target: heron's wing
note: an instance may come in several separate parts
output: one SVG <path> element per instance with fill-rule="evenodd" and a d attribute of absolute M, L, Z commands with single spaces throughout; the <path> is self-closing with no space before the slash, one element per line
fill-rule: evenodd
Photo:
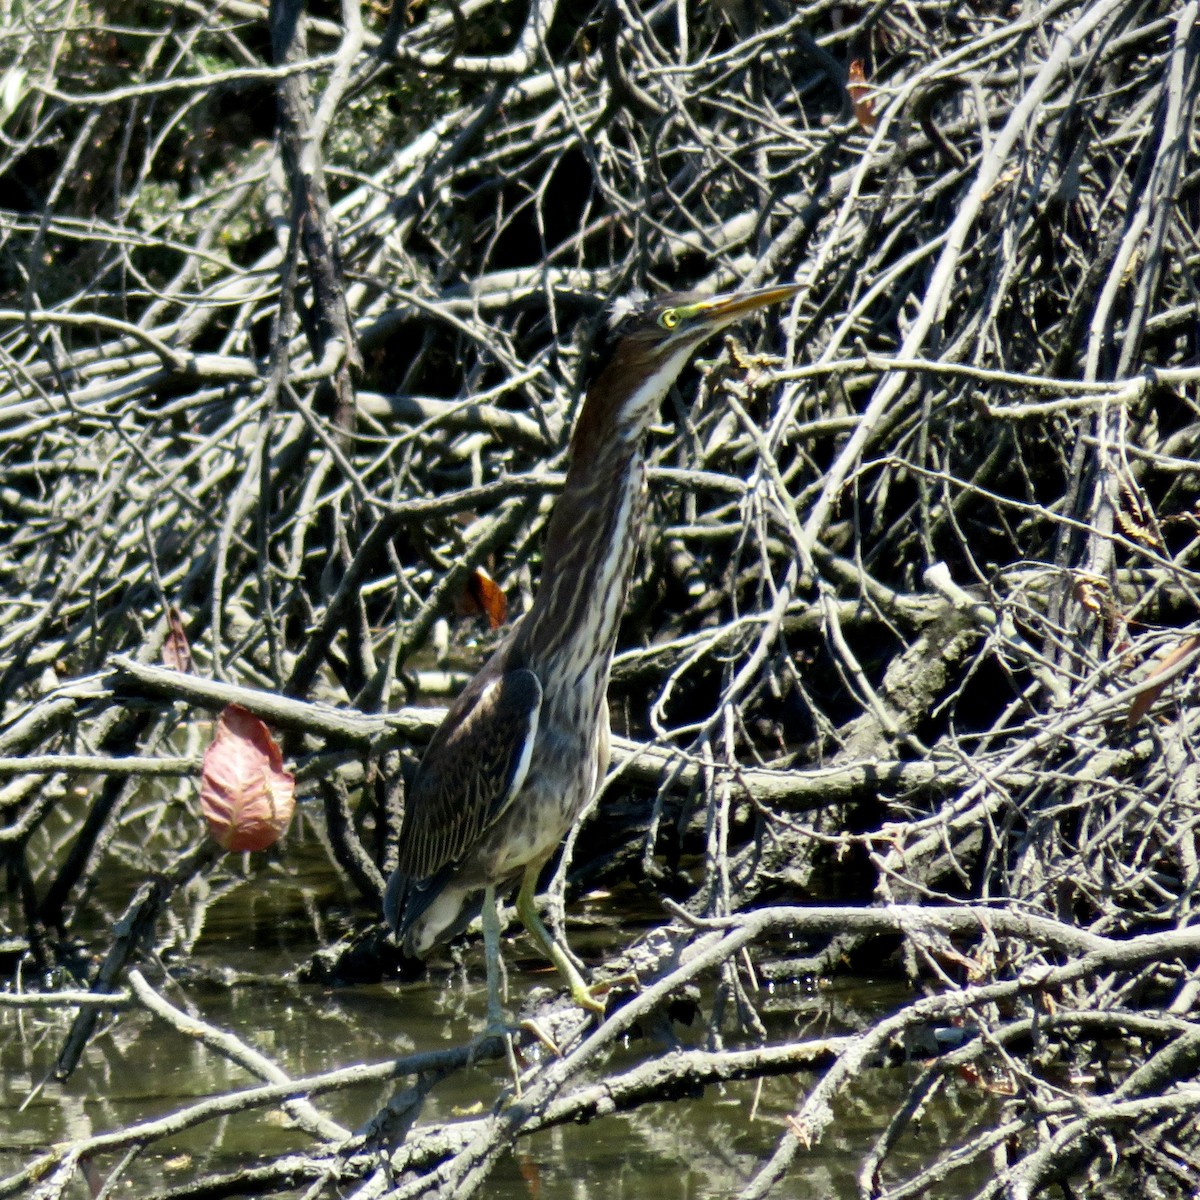
<path fill-rule="evenodd" d="M 459 860 L 503 812 L 519 790 L 527 772 L 537 728 L 542 695 L 541 683 L 532 671 L 522 668 L 505 671 L 489 679 L 479 676 L 450 711 L 434 737 L 407 792 L 397 872 L 413 880 L 429 878 L 447 864 Z"/>

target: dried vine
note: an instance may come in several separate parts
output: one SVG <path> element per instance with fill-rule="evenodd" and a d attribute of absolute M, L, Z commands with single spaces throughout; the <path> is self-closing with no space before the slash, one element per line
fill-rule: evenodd
<path fill-rule="evenodd" d="M 121 1180 L 145 1148 L 212 1117 L 281 1102 L 315 1140 L 313 1151 L 252 1164 L 259 1189 L 470 1195 L 517 1138 L 728 1080 L 805 1070 L 793 1116 L 742 1192 L 761 1197 L 800 1164 L 840 1103 L 903 1034 L 949 1028 L 858 1169 L 862 1197 L 928 1195 L 973 1166 L 987 1181 L 953 1194 L 1025 1198 L 1056 1184 L 1189 1194 L 1197 1180 L 1198 794 L 1200 190 L 1195 128 L 1200 48 L 1197 1 L 1059 0 L 1039 5 L 560 3 L 305 6 L 301 0 L 54 0 L 4 10 L 0 50 L 0 697 L 1 1025 L 40 990 L 78 1014 L 44 1065 L 68 1079 L 99 1019 L 164 1021 L 267 1081 L 11 1163 L 0 1194 L 62 1195 L 97 1157 Z M 528 1067 L 521 1096 L 481 1118 L 419 1124 L 423 1102 L 445 1077 L 501 1047 L 459 1047 L 297 1080 L 147 982 L 186 960 L 204 913 L 183 930 L 181 888 L 236 886 L 234 871 L 196 843 L 195 776 L 209 713 L 236 700 L 274 724 L 312 805 L 303 810 L 358 907 L 360 938 L 349 948 L 312 945 L 311 974 L 386 974 L 394 965 L 376 915 L 400 820 L 398 759 L 419 753 L 441 703 L 495 636 L 456 612 L 473 568 L 486 566 L 518 615 L 527 601 L 586 361 L 606 300 L 633 287 L 720 288 L 795 279 L 805 287 L 789 311 L 717 346 L 670 400 L 652 440 L 651 533 L 634 584 L 611 691 L 619 771 L 552 880 L 555 907 L 579 889 L 628 882 L 678 903 L 656 931 L 601 968 L 642 984 L 598 1029 L 542 1004 L 564 1057 Z M 867 954 L 908 976 L 914 996 L 865 1030 L 772 1042 L 756 1012 L 761 980 L 832 974 Z M 617 1037 L 663 1014 L 699 978 L 708 1038 L 595 1081 Z M 954 1130 L 919 1166 L 897 1150 L 931 1096 L 971 1074 L 987 1126 Z M 316 1097 L 369 1079 L 410 1081 L 367 1131 L 350 1132 L 318 1110 Z M 158 667 L 176 609 L 184 617 L 196 674 Z M 175 1194 L 231 1195 L 249 1175 L 211 1172 Z M 141 879 L 116 905 L 102 884 L 116 870 Z"/>

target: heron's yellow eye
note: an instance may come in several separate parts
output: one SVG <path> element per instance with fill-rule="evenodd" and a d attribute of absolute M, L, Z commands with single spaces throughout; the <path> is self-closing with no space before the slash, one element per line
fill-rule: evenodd
<path fill-rule="evenodd" d="M 678 312 L 673 309 L 667 309 L 659 316 L 659 323 L 662 328 L 669 330 L 673 329 L 678 325 L 680 318 Z"/>

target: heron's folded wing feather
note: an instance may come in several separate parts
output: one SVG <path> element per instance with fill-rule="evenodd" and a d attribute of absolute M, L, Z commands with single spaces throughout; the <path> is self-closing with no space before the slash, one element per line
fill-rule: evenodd
<path fill-rule="evenodd" d="M 527 772 L 537 727 L 542 695 L 541 683 L 532 671 L 522 668 L 508 671 L 485 683 L 471 696 L 471 688 L 450 712 L 430 744 L 407 794 L 397 870 L 410 879 L 426 879 L 448 863 L 460 860 L 507 807 L 519 790 Z"/>

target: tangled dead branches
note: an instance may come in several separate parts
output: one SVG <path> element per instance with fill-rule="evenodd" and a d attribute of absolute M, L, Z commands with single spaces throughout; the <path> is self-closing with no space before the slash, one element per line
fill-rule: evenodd
<path fill-rule="evenodd" d="M 475 569 L 487 568 L 519 614 L 527 600 L 590 345 L 607 299 L 628 289 L 801 282 L 790 312 L 721 347 L 677 389 L 652 440 L 651 535 L 637 571 L 611 692 L 621 768 L 555 876 L 552 894 L 627 882 L 682 906 L 654 936 L 618 955 L 648 986 L 590 1034 L 562 1017 L 562 1060 L 530 1070 L 524 1097 L 482 1119 L 418 1127 L 385 1164 L 435 1085 L 471 1059 L 465 1048 L 397 1060 L 371 1078 L 412 1077 L 385 1121 L 354 1138 L 309 1102 L 366 1075 L 288 1082 L 259 1062 L 264 1088 L 217 1098 L 195 1120 L 281 1099 L 322 1150 L 260 1165 L 262 1189 L 361 1182 L 361 1195 L 470 1194 L 517 1136 L 727 1079 L 823 1067 L 743 1194 L 765 1195 L 901 1034 L 958 1027 L 913 1081 L 857 1173 L 863 1197 L 923 1196 L 976 1163 L 971 1195 L 1024 1197 L 1071 1180 L 1184 1195 L 1200 1175 L 1196 1106 L 1197 703 L 1200 171 L 1196 152 L 1197 4 L 1106 0 L 998 5 L 778 5 L 462 0 L 370 10 L 254 0 L 56 0 L 5 10 L 0 93 L 0 462 L 0 843 L 9 891 L 0 899 L 0 957 L 13 983 L 87 987 L 55 1068 L 68 1079 L 95 1029 L 101 992 L 182 1022 L 130 962 L 149 947 L 185 960 L 201 931 L 171 908 L 187 880 L 231 878 L 195 833 L 195 777 L 206 712 L 237 699 L 279 729 L 310 804 L 303 813 L 371 927 L 400 826 L 402 758 L 430 732 L 429 712 L 492 637 L 461 610 Z M 820 975 L 884 954 L 924 993 L 862 1031 L 757 1044 L 756 976 Z M 589 1088 L 608 1048 L 704 971 L 716 979 L 708 1041 Z M 194 1120 L 187 1110 L 18 1162 L 0 1191 L 59 1195 L 94 1157 L 152 1144 Z M 987 1080 L 988 1128 L 958 1131 L 915 1166 L 896 1149 L 932 1096 L 969 1073 Z M 191 677 L 155 665 L 182 622 L 197 666 Z M 803 958 L 770 941 L 803 938 Z M 746 1038 L 726 1046 L 734 1011 Z"/>

